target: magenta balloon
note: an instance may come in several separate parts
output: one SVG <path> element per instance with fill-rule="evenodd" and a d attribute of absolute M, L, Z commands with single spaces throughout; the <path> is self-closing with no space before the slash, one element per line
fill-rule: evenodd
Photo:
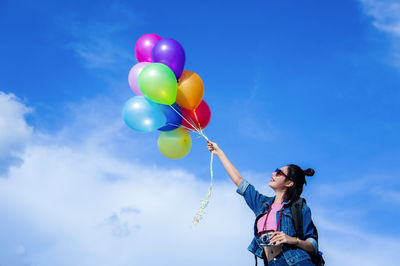
<path fill-rule="evenodd" d="M 139 75 L 145 66 L 149 65 L 151 63 L 147 62 L 140 62 L 142 63 L 138 63 L 132 67 L 129 73 L 128 80 L 130 86 L 134 93 L 138 95 L 143 95 L 139 87 L 138 80 Z"/>
<path fill-rule="evenodd" d="M 138 61 L 139 62 L 152 62 L 151 53 L 152 55 L 152 50 L 155 45 L 158 41 L 162 39 L 160 36 L 152 33 L 150 33 L 144 35 L 140 37 L 136 43 L 135 48 L 135 54 Z"/>
<path fill-rule="evenodd" d="M 177 40 L 165 38 L 156 43 L 153 49 L 152 54 L 152 59 L 154 63 L 162 63 L 168 66 L 174 73 L 178 80 L 183 71 L 185 62 L 185 53 L 183 48 Z"/>

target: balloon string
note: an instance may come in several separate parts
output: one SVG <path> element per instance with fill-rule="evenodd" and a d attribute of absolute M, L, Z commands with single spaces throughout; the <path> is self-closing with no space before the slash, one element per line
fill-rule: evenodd
<path fill-rule="evenodd" d="M 193 220 L 191 228 L 193 229 L 193 226 L 197 225 L 199 222 L 203 217 L 205 208 L 208 206 L 209 200 L 211 196 L 212 187 L 213 183 L 213 154 L 211 151 L 210 168 L 210 175 L 211 177 L 210 186 L 207 194 L 203 201 L 201 202 L 200 207 L 197 212 L 193 218 Z M 208 137 L 204 134 L 199 123 L 198 122 L 199 128 L 195 127 L 195 123 L 189 116 L 189 118 L 193 123 L 189 122 L 186 118 L 182 116 L 182 114 L 177 111 L 171 104 L 170 107 L 179 115 L 190 125 L 203 137 L 208 141 Z M 193 131 L 192 130 L 182 125 L 181 126 L 181 127 L 185 128 L 191 131 Z M 197 121 L 197 115 L 195 114 Z"/>
<path fill-rule="evenodd" d="M 192 130 L 192 129 L 185 126 L 178 124 L 180 125 L 177 124 L 167 123 L 167 125 L 171 125 L 177 127 L 181 127 L 188 130 Z M 195 132 L 200 134 L 200 136 L 198 137 L 202 137 L 200 133 L 198 132 Z"/>
<path fill-rule="evenodd" d="M 187 130 L 191 131 L 191 128 L 189 128 L 185 126 L 171 123 L 167 123 L 167 125 L 170 125 L 178 128 L 179 127 L 183 128 Z M 204 134 L 205 133 L 201 134 L 199 133 L 201 132 L 195 132 L 199 134 L 200 135 L 195 138 L 203 138 L 201 137 L 208 139 Z"/>
<path fill-rule="evenodd" d="M 208 141 L 209 141 L 208 137 L 204 134 L 202 130 L 200 128 L 200 134 Z"/>
<path fill-rule="evenodd" d="M 205 135 L 203 132 L 203 131 L 199 122 L 198 123 L 198 130 L 199 130 L 201 135 L 208 141 L 209 140 Z M 194 115 L 197 121 L 199 121 L 199 120 L 197 116 L 196 112 L 193 112 Z M 190 116 L 189 119 L 193 122 L 194 126 L 196 124 Z"/>
<path fill-rule="evenodd" d="M 190 125 L 200 133 L 198 129 L 191 123 L 183 116 L 182 115 L 182 114 L 175 109 L 172 105 L 169 105 L 178 115 L 182 117 L 182 119 L 183 119 Z"/>
<path fill-rule="evenodd" d="M 207 141 L 209 140 L 205 134 L 204 134 L 202 129 L 200 123 L 198 123 L 198 127 L 194 125 L 196 125 L 196 124 L 192 118 L 190 117 L 187 118 L 192 122 L 191 126 L 192 124 L 192 127 L 196 128 L 199 134 L 203 136 Z M 197 121 L 199 120 L 197 116 L 196 112 L 193 112 L 194 115 Z"/>
<path fill-rule="evenodd" d="M 208 190 L 208 192 L 204 200 L 201 202 L 200 207 L 197 212 L 193 218 L 193 220 L 191 228 L 193 229 L 193 226 L 197 225 L 203 217 L 205 208 L 208 206 L 209 200 L 211 196 L 212 187 L 213 183 L 213 166 L 212 168 L 213 162 L 213 154 L 211 151 L 210 168 L 210 173 L 211 177 L 210 186 Z"/>
<path fill-rule="evenodd" d="M 207 140 L 209 140 L 208 138 L 203 132 L 200 126 L 200 124 L 199 123 L 199 128 L 196 127 L 194 122 L 189 116 L 189 118 L 193 123 L 190 122 L 180 113 L 171 105 L 169 105 L 178 115 L 182 117 L 182 119 L 184 119 L 189 125 L 193 127 L 197 132 L 198 133 Z M 193 130 L 182 125 L 181 127 L 186 128 L 188 130 L 193 131 Z"/>
<path fill-rule="evenodd" d="M 193 119 L 189 116 L 188 119 L 191 121 L 192 125 L 193 126 L 199 131 L 202 129 L 198 127 L 197 128 L 196 124 Z"/>

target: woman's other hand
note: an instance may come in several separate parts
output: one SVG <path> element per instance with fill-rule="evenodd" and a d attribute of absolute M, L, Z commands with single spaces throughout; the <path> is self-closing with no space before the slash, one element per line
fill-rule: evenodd
<path fill-rule="evenodd" d="M 297 238 L 286 235 L 284 232 L 278 231 L 280 232 L 274 232 L 271 237 L 270 242 L 274 244 L 275 245 L 279 245 L 285 243 L 289 244 L 296 245 L 298 242 Z"/>
<path fill-rule="evenodd" d="M 279 245 L 284 243 L 294 245 L 306 251 L 310 254 L 315 254 L 315 250 L 313 245 L 312 242 L 307 241 L 305 240 L 301 240 L 295 237 L 292 237 L 287 235 L 283 232 L 274 232 L 270 240 L 270 242 L 274 244 L 275 245 Z"/>

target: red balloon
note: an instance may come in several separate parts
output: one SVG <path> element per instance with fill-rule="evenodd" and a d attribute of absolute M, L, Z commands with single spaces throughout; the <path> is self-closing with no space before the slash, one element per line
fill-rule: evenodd
<path fill-rule="evenodd" d="M 200 104 L 197 108 L 193 110 L 189 110 L 182 108 L 181 107 L 182 113 L 182 114 L 185 119 L 182 120 L 182 125 L 192 130 L 192 131 L 196 131 L 197 130 L 190 125 L 191 124 L 195 124 L 196 127 L 202 130 L 209 124 L 211 117 L 211 112 L 210 108 L 207 103 L 203 100 L 202 100 Z M 190 123 L 190 124 L 186 121 L 187 119 Z"/>

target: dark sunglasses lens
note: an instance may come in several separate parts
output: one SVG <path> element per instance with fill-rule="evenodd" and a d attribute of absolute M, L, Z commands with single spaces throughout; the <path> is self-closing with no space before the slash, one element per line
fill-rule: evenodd
<path fill-rule="evenodd" d="M 277 176 L 278 176 L 282 175 L 282 171 L 281 170 L 277 168 L 275 171 Z"/>

